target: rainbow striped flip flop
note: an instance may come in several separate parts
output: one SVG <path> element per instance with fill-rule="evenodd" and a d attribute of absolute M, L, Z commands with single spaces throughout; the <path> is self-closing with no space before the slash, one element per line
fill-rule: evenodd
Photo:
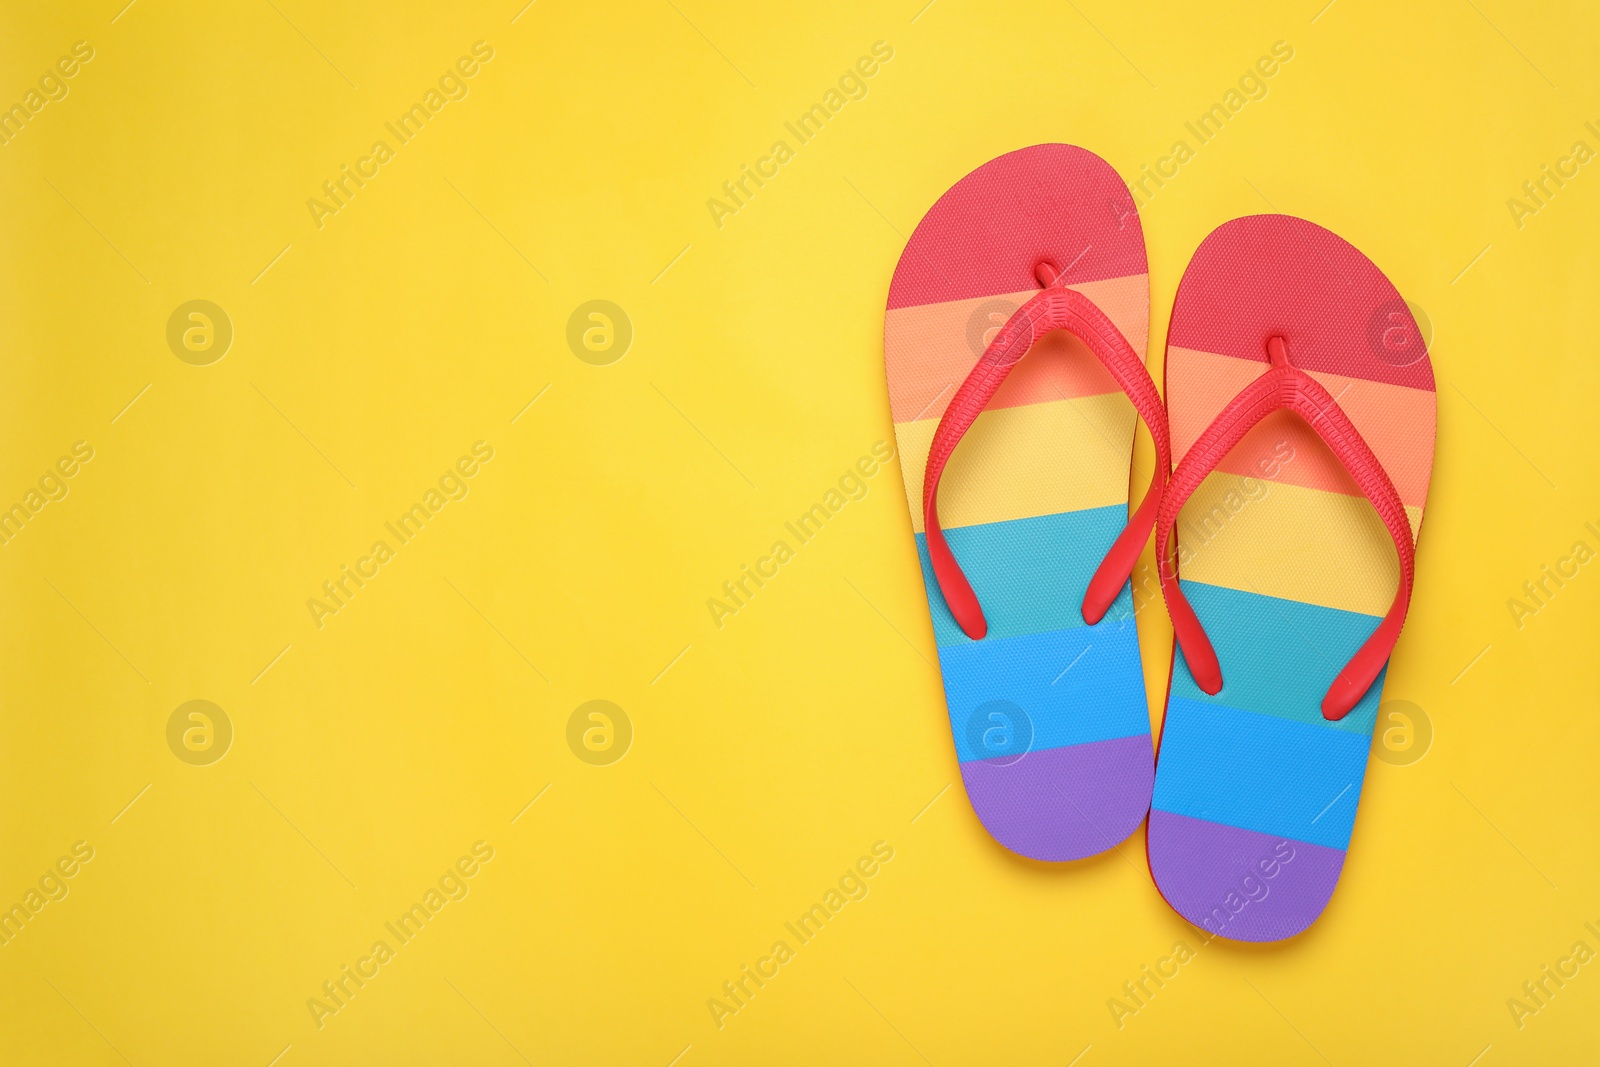
<path fill-rule="evenodd" d="M 1183 456 L 1162 501 L 1156 531 L 1160 574 L 1177 640 L 1147 836 L 1150 870 L 1163 896 L 1184 918 L 1216 935 L 1243 941 L 1274 941 L 1302 932 L 1326 908 L 1342 869 L 1359 802 L 1386 664 L 1404 619 L 1414 576 L 1414 548 L 1432 467 L 1436 427 L 1435 383 L 1426 347 L 1408 306 L 1382 272 L 1356 248 L 1324 228 L 1286 215 L 1260 215 L 1228 221 L 1202 241 L 1179 284 L 1168 336 L 1166 386 L 1175 453 Z"/>
<path fill-rule="evenodd" d="M 1000 156 L 963 178 L 929 210 L 906 245 L 890 286 L 885 329 L 886 368 L 893 420 L 962 777 L 973 809 L 994 838 L 1017 854 L 1041 860 L 1073 860 L 1104 851 L 1128 837 L 1147 812 L 1153 772 L 1150 720 L 1127 576 L 1147 539 L 1169 465 L 1165 411 L 1142 362 L 1148 331 L 1148 278 L 1142 229 L 1125 185 L 1106 161 L 1078 147 L 1047 143 Z M 1129 477 L 1136 412 L 1151 428 L 1161 457 L 1143 505 L 1129 520 Z"/>

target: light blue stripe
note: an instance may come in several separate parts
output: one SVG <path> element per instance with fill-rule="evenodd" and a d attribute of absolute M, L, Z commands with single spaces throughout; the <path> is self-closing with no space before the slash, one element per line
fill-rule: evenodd
<path fill-rule="evenodd" d="M 959 761 L 993 758 L 1116 738 L 1149 735 L 1149 717 L 1136 628 L 1131 617 L 1131 592 L 1127 587 L 1101 624 L 1037 634 L 970 641 L 938 650 Z"/>
<path fill-rule="evenodd" d="M 1275 716 L 1370 738 L 1374 728 L 1386 667 L 1357 706 L 1344 719 L 1332 723 L 1322 717 L 1321 703 L 1334 678 L 1382 620 L 1376 617 L 1185 580 L 1181 586 L 1213 643 L 1223 675 L 1224 687 L 1215 697 L 1203 693 L 1196 685 L 1180 652 L 1175 664 L 1170 696 Z"/>
<path fill-rule="evenodd" d="M 1174 689 L 1165 719 L 1152 806 L 1161 810 L 1236 827 L 1340 849 L 1348 845 L 1366 768 L 1370 738 L 1363 734 L 1229 707 L 1215 702 L 1204 703 L 1179 696 Z"/>
<path fill-rule="evenodd" d="M 1125 504 L 949 529 L 944 536 L 978 597 L 989 626 L 987 640 L 1085 627 L 1080 605 L 1090 579 L 1127 521 Z M 955 622 L 939 591 L 927 550 L 925 534 L 918 533 L 916 539 L 938 647 L 971 643 Z"/>

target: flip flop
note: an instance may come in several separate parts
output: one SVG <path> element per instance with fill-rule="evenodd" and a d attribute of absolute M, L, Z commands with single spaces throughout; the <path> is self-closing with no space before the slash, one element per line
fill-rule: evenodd
<path fill-rule="evenodd" d="M 1153 772 L 1149 719 L 1128 575 L 1151 530 L 1169 463 L 1164 409 L 1142 361 L 1148 332 L 1148 277 L 1142 229 L 1125 185 L 1106 161 L 1078 147 L 1046 143 L 1009 153 L 973 171 L 944 194 L 921 221 L 899 260 L 889 291 L 885 330 L 886 367 L 893 420 L 960 768 L 971 805 L 994 839 L 1018 854 L 1041 860 L 1073 860 L 1104 851 L 1128 837 L 1147 812 Z M 1151 429 L 1161 457 L 1139 513 L 1129 520 L 1129 480 L 1136 411 Z"/>
<path fill-rule="evenodd" d="M 1167 902 L 1191 923 L 1229 939 L 1273 942 L 1301 932 L 1324 911 L 1341 873 L 1359 801 L 1386 665 L 1410 603 L 1415 547 L 1432 466 L 1436 431 L 1436 387 L 1426 348 L 1408 305 L 1378 267 L 1342 238 L 1304 219 L 1261 214 L 1227 222 L 1202 241 L 1179 284 L 1168 336 L 1166 391 L 1175 452 L 1183 457 L 1161 502 L 1156 531 L 1160 577 L 1177 639 L 1147 836 L 1151 873 Z"/>

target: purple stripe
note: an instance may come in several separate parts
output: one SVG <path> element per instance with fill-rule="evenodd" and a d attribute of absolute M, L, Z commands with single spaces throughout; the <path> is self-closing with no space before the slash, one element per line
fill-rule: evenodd
<path fill-rule="evenodd" d="M 1302 932 L 1322 913 L 1337 883 L 1345 857 L 1345 851 L 1153 809 L 1147 833 L 1150 870 L 1165 900 L 1190 923 L 1228 939 L 1257 942 L 1281 940 Z"/>
<path fill-rule="evenodd" d="M 1050 861 L 1076 860 L 1102 852 L 1125 840 L 1139 825 L 1148 809 L 1154 774 L 1152 745 L 1148 734 L 1030 752 L 1013 763 L 1014 757 L 964 762 L 960 765 L 969 800 L 982 823 L 999 843 L 1025 857 Z"/>

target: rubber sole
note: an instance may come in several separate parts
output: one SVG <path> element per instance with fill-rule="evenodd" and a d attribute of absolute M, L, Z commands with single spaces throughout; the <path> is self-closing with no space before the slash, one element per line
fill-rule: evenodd
<path fill-rule="evenodd" d="M 1147 812 L 1153 775 L 1148 709 L 1129 588 L 1097 626 L 1086 626 L 1079 610 L 1090 576 L 1128 519 L 1129 475 L 1135 418 L 1131 404 L 1081 341 L 1061 331 L 1042 338 L 975 422 L 947 467 L 940 489 L 940 513 L 948 541 L 984 606 L 991 630 L 980 642 L 963 635 L 942 599 L 928 559 L 921 502 L 924 470 L 933 433 L 952 396 L 1000 325 L 1038 289 L 1033 268 L 1043 258 L 1063 268 L 1065 283 L 1100 306 L 1142 356 L 1148 337 L 1148 281 L 1142 230 L 1125 186 L 1110 165 L 1082 148 L 1040 144 L 997 158 L 963 178 L 930 209 L 906 245 L 891 284 L 885 328 L 885 355 L 891 408 L 958 760 L 971 806 L 994 839 L 1018 854 L 1040 860 L 1074 860 L 1105 851 L 1133 833 Z"/>
<path fill-rule="evenodd" d="M 1354 826 L 1386 670 L 1349 715 L 1337 722 L 1324 719 L 1319 704 L 1337 672 L 1375 628 L 1394 594 L 1398 572 L 1393 544 L 1372 507 L 1324 444 L 1293 414 L 1279 411 L 1255 428 L 1185 506 L 1176 528 L 1182 586 L 1215 646 L 1225 683 L 1215 696 L 1201 692 L 1176 652 L 1161 740 L 1147 838 L 1151 873 L 1167 902 L 1190 922 L 1230 940 L 1273 941 L 1299 934 L 1323 912 L 1338 882 Z M 1325 229 L 1292 216 L 1264 215 L 1233 220 L 1212 232 L 1198 248 L 1179 285 L 1169 332 L 1165 388 L 1175 456 L 1181 456 L 1240 388 L 1267 369 L 1266 339 L 1283 335 L 1293 359 L 1331 392 L 1382 463 L 1406 506 L 1414 537 L 1419 529 L 1435 450 L 1436 396 L 1431 364 L 1413 316 L 1393 285 L 1363 253 Z"/>

